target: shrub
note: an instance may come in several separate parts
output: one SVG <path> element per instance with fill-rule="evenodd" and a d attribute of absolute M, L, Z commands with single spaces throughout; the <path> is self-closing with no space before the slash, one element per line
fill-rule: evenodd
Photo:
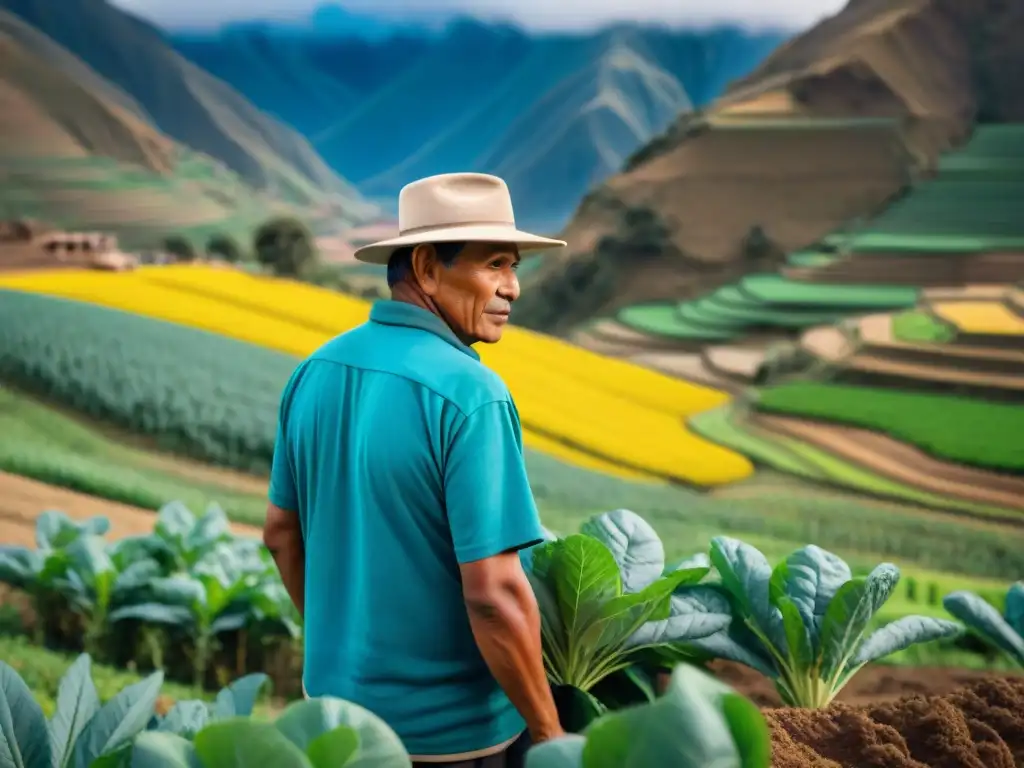
<path fill-rule="evenodd" d="M 308 229 L 297 219 L 282 217 L 265 222 L 256 232 L 253 244 L 253 250 L 258 261 L 276 274 L 286 276 L 300 276 L 316 261 L 316 247 L 312 236 Z"/>
<path fill-rule="evenodd" d="M 194 261 L 198 255 L 196 248 L 185 236 L 173 235 L 166 238 L 163 243 L 163 249 L 169 254 L 175 256 L 178 261 L 187 262 Z"/>

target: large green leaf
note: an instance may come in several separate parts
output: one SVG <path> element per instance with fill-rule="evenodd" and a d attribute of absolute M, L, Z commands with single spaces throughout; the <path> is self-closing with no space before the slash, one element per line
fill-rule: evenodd
<path fill-rule="evenodd" d="M 355 757 L 345 764 L 347 768 L 390 768 L 410 763 L 401 741 L 395 733 L 385 722 L 368 710 L 353 703 L 334 698 L 325 697 L 297 702 L 289 705 L 275 723 L 275 727 L 290 741 L 302 750 L 306 750 L 314 739 L 341 726 L 346 726 L 354 730 L 358 737 L 359 748 Z"/>
<path fill-rule="evenodd" d="M 77 522 L 64 513 L 56 510 L 46 510 L 37 516 L 35 532 L 37 548 L 44 550 L 66 548 L 80 536 L 85 535 L 103 536 L 109 531 L 110 523 L 108 518 L 101 516 L 96 516 L 81 522 Z"/>
<path fill-rule="evenodd" d="M 1024 637 L 1024 582 L 1017 582 L 1009 588 L 1006 596 L 1005 605 L 1005 617 L 1006 621 L 1020 636 Z"/>
<path fill-rule="evenodd" d="M 114 595 L 128 593 L 147 588 L 156 579 L 163 575 L 162 567 L 155 559 L 146 558 L 131 563 L 121 570 L 117 575 L 113 585 Z"/>
<path fill-rule="evenodd" d="M 841 586 L 852 578 L 850 568 L 843 559 L 814 545 L 808 545 L 790 554 L 773 573 L 773 581 L 793 602 L 803 620 L 813 646 L 817 649 L 819 632 L 827 607 Z"/>
<path fill-rule="evenodd" d="M 875 568 L 866 578 L 856 578 L 849 581 L 840 588 L 826 610 L 821 632 L 821 677 L 827 680 L 834 679 L 842 670 L 858 648 L 873 616 L 890 597 L 899 579 L 899 570 L 895 565 L 884 563 Z"/>
<path fill-rule="evenodd" d="M 185 504 L 179 501 L 172 501 L 165 505 L 158 511 L 156 523 L 154 527 L 154 533 L 172 546 L 178 552 L 184 551 L 186 538 L 196 523 L 195 517 Z"/>
<path fill-rule="evenodd" d="M 340 768 L 344 766 L 349 766 L 359 751 L 359 735 L 354 729 L 347 726 L 338 726 L 332 730 L 322 734 L 313 739 L 309 744 L 306 751 L 307 756 L 315 768 Z"/>
<path fill-rule="evenodd" d="M 10 665 L 0 661 L 0 766 L 7 768 L 51 768 L 52 752 L 45 716 L 24 681 Z"/>
<path fill-rule="evenodd" d="M 192 625 L 193 615 L 189 608 L 159 603 L 144 603 L 144 604 L 124 606 L 113 611 L 109 614 L 108 619 L 112 624 L 124 620 L 133 619 L 149 623 L 161 624 L 179 627 Z"/>
<path fill-rule="evenodd" d="M 727 686 L 692 667 L 682 665 L 675 670 L 665 695 L 648 705 L 609 714 L 594 722 L 585 734 L 587 739 L 583 755 L 584 768 L 639 768 L 643 766 L 670 766 L 679 768 L 741 768 L 741 748 L 734 740 L 732 728 L 723 711 L 723 701 L 730 695 L 735 695 Z M 752 730 L 749 726 L 736 730 L 751 739 Z M 767 728 L 761 736 L 767 737 Z"/>
<path fill-rule="evenodd" d="M 752 701 L 737 693 L 727 693 L 720 700 L 720 707 L 740 756 L 739 768 L 771 768 L 771 738 L 769 729 L 761 711 Z"/>
<path fill-rule="evenodd" d="M 805 620 L 798 607 L 789 595 L 783 595 L 777 599 L 777 605 L 782 614 L 785 634 L 786 634 L 789 657 L 795 670 L 804 670 L 812 667 L 816 659 L 813 647 L 812 630 L 805 624 Z M 806 619 L 813 622 L 813 615 Z"/>
<path fill-rule="evenodd" d="M 946 596 L 942 602 L 946 610 L 991 643 L 1010 655 L 1020 664 L 1024 666 L 1024 640 L 994 607 L 978 595 L 967 591 L 957 591 Z"/>
<path fill-rule="evenodd" d="M 905 649 L 918 643 L 954 637 L 962 633 L 962 627 L 956 622 L 921 616 L 905 616 L 875 631 L 862 643 L 851 661 L 849 666 L 859 666 Z"/>
<path fill-rule="evenodd" d="M 629 637 L 627 647 L 645 646 L 663 643 L 685 643 L 727 629 L 732 619 L 732 609 L 728 600 L 719 589 L 709 585 L 685 585 L 676 589 L 671 596 L 669 606 L 669 616 L 665 619 L 648 621 Z"/>
<path fill-rule="evenodd" d="M 228 517 L 219 505 L 211 504 L 204 515 L 197 520 L 192 528 L 186 533 L 185 548 L 187 552 L 202 553 L 216 544 L 230 538 L 230 531 Z"/>
<path fill-rule="evenodd" d="M 16 588 L 29 591 L 35 586 L 36 574 L 41 569 L 43 560 L 40 554 L 26 548 L 5 545 L 0 547 L 0 583 L 4 583 Z"/>
<path fill-rule="evenodd" d="M 596 617 L 606 602 L 622 594 L 621 578 L 618 567 L 610 551 L 596 539 L 580 534 L 575 534 L 553 544 L 557 547 L 550 570 L 550 574 L 567 638 L 578 638 Z"/>
<path fill-rule="evenodd" d="M 610 599 L 602 606 L 596 619 L 581 635 L 580 646 L 592 650 L 622 646 L 650 620 L 668 620 L 670 613 L 670 600 L 673 591 L 686 574 L 682 572 L 661 578 L 638 592 L 625 594 Z"/>
<path fill-rule="evenodd" d="M 155 705 L 163 680 L 163 673 L 158 671 L 138 682 L 125 688 L 100 708 L 83 730 L 73 749 L 71 764 L 76 768 L 89 768 L 92 761 L 130 741 L 147 726 L 153 715 Z"/>
<path fill-rule="evenodd" d="M 230 718 L 207 726 L 197 734 L 194 743 L 196 752 L 205 768 L 252 768 L 256 766 L 272 766 L 276 768 L 312 768 L 312 764 L 303 751 L 273 725 L 245 718 Z"/>
<path fill-rule="evenodd" d="M 260 692 L 269 680 L 268 674 L 260 673 L 253 673 L 240 678 L 234 681 L 218 693 L 214 707 L 214 713 L 219 718 L 250 715 Z"/>
<path fill-rule="evenodd" d="M 715 537 L 711 543 L 710 557 L 721 578 L 722 584 L 730 593 L 748 621 L 757 627 L 777 649 L 784 656 L 787 651 L 781 612 L 771 603 L 770 594 L 772 569 L 764 555 L 755 548 L 738 540 L 725 537 Z"/>
<path fill-rule="evenodd" d="M 98 711 L 100 706 L 99 697 L 91 677 L 91 661 L 88 654 L 81 654 L 69 668 L 59 683 L 55 710 L 49 724 L 53 768 L 65 768 L 71 761 L 74 745 L 85 727 Z"/>
<path fill-rule="evenodd" d="M 663 573 L 665 557 L 663 545 L 656 532 L 642 517 L 627 509 L 620 509 L 592 517 L 581 528 L 581 532 L 602 542 L 611 552 L 619 567 L 624 591 L 628 593 L 639 591 L 653 582 Z"/>
<path fill-rule="evenodd" d="M 140 733 L 135 741 L 132 755 L 131 768 L 203 768 L 192 742 L 174 733 L 153 731 Z"/>
<path fill-rule="evenodd" d="M 582 761 L 585 739 L 582 735 L 574 734 L 566 734 L 565 736 L 538 744 L 530 748 L 527 753 L 525 763 L 525 768 L 582 768 Z"/>

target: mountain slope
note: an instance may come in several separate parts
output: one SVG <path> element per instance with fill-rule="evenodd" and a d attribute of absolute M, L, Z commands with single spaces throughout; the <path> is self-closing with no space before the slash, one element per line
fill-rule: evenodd
<path fill-rule="evenodd" d="M 675 115 L 718 94 L 726 83 L 752 69 L 783 39 L 779 34 L 751 35 L 735 30 L 680 32 L 624 26 L 585 35 L 531 35 L 519 29 L 464 19 L 453 24 L 443 35 L 416 38 L 410 35 L 374 42 L 309 38 L 263 32 L 257 37 L 260 53 L 271 57 L 278 77 L 264 86 L 231 61 L 248 59 L 257 44 L 256 31 L 237 31 L 204 41 L 194 36 L 174 40 L 178 49 L 243 89 L 256 103 L 306 131 L 328 163 L 377 203 L 392 206 L 402 185 L 421 176 L 459 170 L 494 172 L 507 177 L 522 225 L 557 231 L 565 222 L 587 189 L 619 168 L 630 153 L 667 127 Z M 326 76 L 344 89 L 333 112 L 322 106 L 325 99 L 309 87 Z M 294 84 L 291 107 L 282 81 Z"/>
<path fill-rule="evenodd" d="M 152 126 L 134 100 L 91 70 L 87 65 L 18 18 L 0 10 L 0 147 L 0 219 L 35 218 L 65 228 L 112 231 L 129 247 L 153 247 L 171 232 L 192 238 L 200 247 L 211 234 L 229 234 L 246 243 L 254 226 L 274 212 L 274 207 L 228 170 L 178 144 Z M 0 263 L 18 255 L 1 249 Z"/>
<path fill-rule="evenodd" d="M 100 0 L 63 0 L 60 14 L 48 0 L 0 0 L 0 7 L 9 10 L 89 65 L 96 73 L 130 95 L 162 131 L 186 146 L 220 160 L 252 185 L 290 203 L 313 207 L 314 213 L 342 215 L 358 221 L 375 212 L 324 163 L 305 139 L 292 129 L 260 112 L 227 84 L 211 76 L 173 50 L 156 29 Z"/>
<path fill-rule="evenodd" d="M 592 192 L 562 234 L 571 244 L 565 257 L 547 260 L 530 274 L 523 293 L 563 292 L 584 267 L 597 275 L 611 257 L 595 255 L 603 238 L 621 237 L 623 211 L 643 211 L 660 221 L 664 236 L 655 258 L 632 259 L 629 239 L 614 256 L 629 273 L 631 302 L 663 298 L 682 299 L 701 293 L 750 270 L 775 267 L 780 253 L 808 246 L 827 233 L 881 209 L 916 174 L 928 173 L 939 153 L 963 142 L 977 116 L 1013 117 L 1024 112 L 1023 54 L 1018 43 L 1024 31 L 1022 6 L 994 0 L 852 0 L 843 11 L 782 46 L 698 116 L 686 116 L 636 154 L 625 169 Z M 743 241 L 756 226 L 768 237 L 775 260 L 751 260 L 744 254 Z M 613 308 L 620 295 L 587 311 Z"/>

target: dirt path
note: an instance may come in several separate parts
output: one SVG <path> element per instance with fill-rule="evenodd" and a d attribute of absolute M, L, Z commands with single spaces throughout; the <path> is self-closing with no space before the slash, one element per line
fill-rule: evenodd
<path fill-rule="evenodd" d="M 974 502 L 1024 510 L 1024 479 L 936 459 L 913 446 L 869 430 L 796 418 L 759 413 L 751 415 L 751 422 L 756 426 L 805 441 L 881 475 L 933 493 L 947 494 Z"/>
<path fill-rule="evenodd" d="M 105 515 L 111 520 L 111 529 L 108 537 L 113 540 L 130 535 L 146 534 L 152 531 L 155 517 L 152 511 L 71 491 L 0 471 L 0 544 L 31 546 L 35 543 L 34 529 L 36 516 L 44 510 L 53 509 L 62 511 L 75 519 L 84 519 L 98 515 Z M 260 537 L 260 529 L 232 522 L 231 529 L 236 535 Z"/>

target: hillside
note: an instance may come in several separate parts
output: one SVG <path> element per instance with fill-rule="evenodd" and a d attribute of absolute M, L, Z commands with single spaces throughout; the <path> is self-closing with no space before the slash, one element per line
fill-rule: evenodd
<path fill-rule="evenodd" d="M 60 46 L 133 101 L 132 110 L 145 115 L 161 132 L 191 149 L 220 161 L 252 186 L 279 200 L 309 208 L 313 217 L 360 221 L 376 212 L 328 167 L 299 133 L 265 114 L 230 87 L 175 52 L 156 29 L 101 0 L 64 0 L 59 14 L 48 0 L 0 0 L 0 9 L 10 11 Z M 69 57 L 48 58 L 48 65 L 74 79 L 81 69 L 77 64 L 66 70 Z"/>
<path fill-rule="evenodd" d="M 254 226 L 273 212 L 274 206 L 227 169 L 178 144 L 152 126 L 139 104 L 60 46 L 13 15 L 0 11 L 0 145 L 0 218 L 29 217 L 67 228 L 112 231 L 129 247 L 149 247 L 171 232 L 192 237 L 200 247 L 213 233 L 225 233 L 247 241 Z"/>
<path fill-rule="evenodd" d="M 995 0 L 961 3 L 938 0 L 853 0 L 843 11 L 782 46 L 700 115 L 682 117 L 586 199 L 562 235 L 570 244 L 567 255 L 531 272 L 524 294 L 542 285 L 545 295 L 569 294 L 581 271 L 596 276 L 630 264 L 631 301 L 694 298 L 747 272 L 780 266 L 783 254 L 803 248 L 878 211 L 916 176 L 930 175 L 940 152 L 958 146 L 968 137 L 974 118 L 1010 119 L 1024 101 L 1019 98 L 1022 54 L 1009 43 L 1024 33 L 1022 14 Z M 641 268 L 628 241 L 611 256 L 594 256 L 604 238 L 623 236 L 623 212 L 640 210 L 657 219 L 665 233 L 653 256 L 645 254 Z M 566 331 L 540 310 L 526 320 L 531 326 Z M 744 249 L 744 241 L 757 227 L 764 242 L 758 254 Z M 587 309 L 586 316 L 617 308 L 612 300 Z"/>
<path fill-rule="evenodd" d="M 777 34 L 753 35 L 736 30 L 681 32 L 623 26 L 587 35 L 533 35 L 514 28 L 464 20 L 453 24 L 443 36 L 418 38 L 410 33 L 376 43 L 283 35 L 248 27 L 205 38 L 193 35 L 174 40 L 180 52 L 235 85 L 260 106 L 307 133 L 327 162 L 376 203 L 393 207 L 399 189 L 414 178 L 465 169 L 505 176 L 516 201 L 519 223 L 551 232 L 562 228 L 587 190 L 619 169 L 631 153 L 669 126 L 678 114 L 711 101 L 732 80 L 752 70 L 784 37 Z"/>

